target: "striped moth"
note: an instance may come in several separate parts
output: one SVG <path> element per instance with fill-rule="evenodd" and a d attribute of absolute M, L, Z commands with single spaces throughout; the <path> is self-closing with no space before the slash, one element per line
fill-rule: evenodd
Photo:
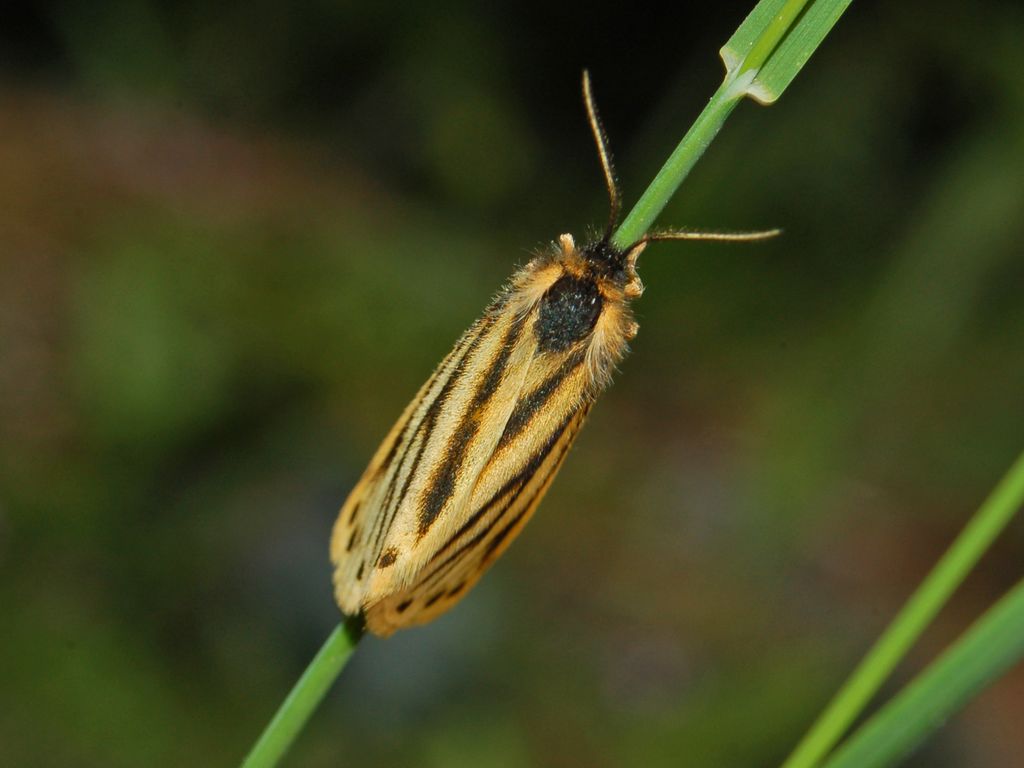
<path fill-rule="evenodd" d="M 644 291 L 636 269 L 637 259 L 649 241 L 664 239 L 750 240 L 771 236 L 776 232 L 730 234 L 674 232 L 646 236 L 623 250 L 611 243 L 621 203 L 607 142 L 592 100 L 589 78 L 584 71 L 583 92 L 590 127 L 596 143 L 610 199 L 609 224 L 602 239 L 579 248 L 569 233 L 517 271 L 429 378 L 390 431 L 338 514 L 330 544 L 336 599 L 345 615 L 363 614 L 368 628 L 380 636 L 434 619 L 459 601 L 522 530 L 553 480 L 596 398 L 607 386 L 637 329 L 629 304 Z"/>

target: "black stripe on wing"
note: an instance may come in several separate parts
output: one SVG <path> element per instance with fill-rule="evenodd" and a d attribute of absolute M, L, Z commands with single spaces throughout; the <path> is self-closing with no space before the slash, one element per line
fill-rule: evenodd
<path fill-rule="evenodd" d="M 419 420 L 410 419 L 395 443 L 390 475 L 381 503 L 381 511 L 372 535 L 373 539 L 372 551 L 375 555 L 381 546 L 420 463 L 439 415 L 461 377 L 469 359 L 480 343 L 493 321 L 493 317 L 489 315 L 480 320 L 476 333 L 467 333 L 453 351 L 448 365 L 442 364 L 444 382 Z M 417 447 L 412 457 L 409 451 L 415 443 Z M 401 490 L 397 488 L 401 481 Z"/>
<path fill-rule="evenodd" d="M 545 406 L 561 385 L 572 377 L 585 360 L 586 353 L 584 348 L 569 355 L 559 368 L 530 392 L 526 393 L 520 398 L 512 412 L 496 448 L 496 452 L 511 444 L 530 424 L 534 418 Z"/>
<path fill-rule="evenodd" d="M 517 476 L 515 484 L 498 491 L 486 506 L 498 505 L 497 513 L 483 523 L 483 529 L 456 545 L 454 539 L 436 556 L 417 582 L 401 592 L 367 607 L 367 622 L 372 631 L 386 636 L 401 627 L 424 623 L 447 610 L 465 594 L 524 525 L 542 498 L 566 456 L 589 410 L 589 403 L 582 406 L 562 424 L 524 466 L 523 478 Z M 533 474 L 525 474 L 529 467 Z"/>
<path fill-rule="evenodd" d="M 548 481 L 558 469 L 589 409 L 587 404 L 567 416 L 563 421 L 525 462 L 520 470 L 511 478 L 461 526 L 449 541 L 431 560 L 418 582 L 422 585 L 436 583 L 457 566 L 459 560 L 466 556 L 471 556 L 473 552 L 503 520 L 510 510 L 519 510 L 520 515 L 524 513 L 538 500 Z M 554 449 L 561 442 L 561 446 L 555 459 L 541 476 L 537 474 Z M 522 497 L 522 491 L 536 480 L 537 485 L 527 499 Z M 490 517 L 478 530 L 473 530 L 483 519 Z M 471 531 L 473 535 L 460 543 Z"/>
<path fill-rule="evenodd" d="M 520 317 L 510 324 L 475 388 L 472 399 L 444 450 L 446 457 L 435 469 L 419 510 L 417 535 L 420 539 L 428 532 L 454 493 L 469 447 L 477 435 L 488 405 L 504 379 L 509 360 L 519 341 L 525 325 L 526 317 Z"/>

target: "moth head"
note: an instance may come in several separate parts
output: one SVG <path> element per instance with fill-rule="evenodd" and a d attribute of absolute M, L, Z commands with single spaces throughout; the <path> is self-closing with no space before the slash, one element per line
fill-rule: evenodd
<path fill-rule="evenodd" d="M 564 271 L 592 281 L 599 286 L 608 297 L 631 299 L 641 295 L 643 288 L 636 270 L 637 260 L 647 243 L 646 239 L 626 249 L 617 248 L 606 236 L 580 247 L 576 246 L 572 235 L 565 234 L 560 237 L 557 259 Z"/>

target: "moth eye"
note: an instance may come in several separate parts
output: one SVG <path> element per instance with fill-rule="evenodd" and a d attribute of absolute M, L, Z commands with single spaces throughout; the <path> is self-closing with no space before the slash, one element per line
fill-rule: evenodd
<path fill-rule="evenodd" d="M 550 287 L 541 300 L 539 314 L 535 329 L 540 350 L 553 352 L 562 351 L 588 335 L 595 325 L 603 306 L 603 300 L 594 281 L 564 275 Z"/>

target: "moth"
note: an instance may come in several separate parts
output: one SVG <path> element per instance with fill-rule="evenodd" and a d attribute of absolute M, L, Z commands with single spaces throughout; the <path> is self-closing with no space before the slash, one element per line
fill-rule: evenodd
<path fill-rule="evenodd" d="M 460 600 L 517 536 L 533 514 L 566 457 L 597 397 L 609 384 L 638 329 L 629 304 L 644 292 L 635 265 L 649 241 L 669 239 L 752 240 L 774 235 L 776 231 L 738 234 L 679 232 L 650 233 L 625 249 L 611 243 L 622 203 L 606 138 L 594 104 L 589 77 L 583 72 L 583 98 L 610 199 L 609 223 L 602 238 L 579 247 L 568 233 L 517 271 L 428 379 L 385 438 L 340 511 L 332 532 L 330 551 L 336 600 L 343 614 L 364 616 L 367 629 L 380 636 L 434 619 Z"/>

